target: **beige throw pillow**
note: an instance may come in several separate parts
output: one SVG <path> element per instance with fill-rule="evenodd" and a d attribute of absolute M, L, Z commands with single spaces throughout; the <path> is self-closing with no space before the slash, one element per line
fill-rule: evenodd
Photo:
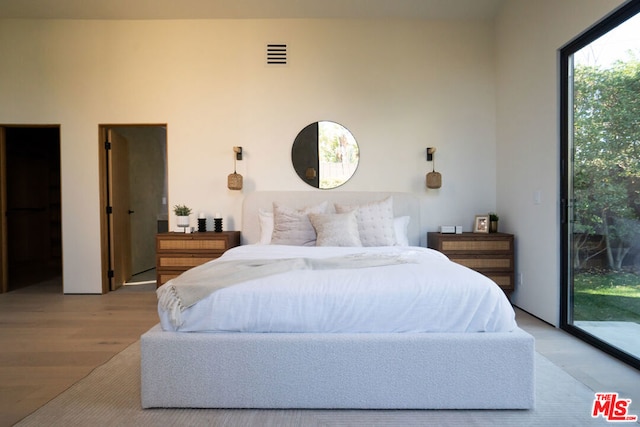
<path fill-rule="evenodd" d="M 392 196 L 381 201 L 368 203 L 357 205 L 351 205 L 335 204 L 336 213 L 343 213 L 355 211 L 358 224 L 359 235 L 363 246 L 392 246 L 396 244 L 394 224 L 393 207 Z"/>
<path fill-rule="evenodd" d="M 314 246 L 316 242 L 316 234 L 308 216 L 311 213 L 318 214 L 326 212 L 327 202 L 324 202 L 316 206 L 300 209 L 296 209 L 280 205 L 274 202 L 273 209 L 274 227 L 271 242 L 271 244 L 301 246 Z"/>
<path fill-rule="evenodd" d="M 357 247 L 362 246 L 359 236 L 357 220 L 355 211 L 347 213 L 339 214 L 309 214 L 309 218 L 317 234 L 316 246 L 336 246 Z"/>

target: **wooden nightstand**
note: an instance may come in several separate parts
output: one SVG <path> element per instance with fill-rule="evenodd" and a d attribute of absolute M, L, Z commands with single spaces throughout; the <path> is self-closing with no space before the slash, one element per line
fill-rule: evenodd
<path fill-rule="evenodd" d="M 240 231 L 226 231 L 224 232 L 206 232 L 184 233 L 173 232 L 156 234 L 156 261 L 157 283 L 158 287 L 187 270 L 221 256 L 225 251 L 240 244 Z"/>
<path fill-rule="evenodd" d="M 486 234 L 480 233 L 445 234 L 437 232 L 429 232 L 427 237 L 428 247 L 440 251 L 446 255 L 453 261 L 475 270 L 494 280 L 504 291 L 513 291 L 515 287 L 514 260 L 514 235 L 505 233 L 490 233 Z"/>

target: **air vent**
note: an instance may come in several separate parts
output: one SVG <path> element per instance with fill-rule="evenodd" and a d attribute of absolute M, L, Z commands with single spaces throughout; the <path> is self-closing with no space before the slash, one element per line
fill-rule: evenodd
<path fill-rule="evenodd" d="M 287 55 L 287 44 L 267 44 L 267 65 L 272 66 L 278 66 L 287 65 L 288 60 Z"/>

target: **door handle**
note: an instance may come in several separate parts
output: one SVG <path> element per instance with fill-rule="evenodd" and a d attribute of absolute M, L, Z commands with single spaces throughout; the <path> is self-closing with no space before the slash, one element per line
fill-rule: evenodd
<path fill-rule="evenodd" d="M 136 211 L 130 210 L 128 210 L 128 214 L 131 214 L 135 212 Z"/>

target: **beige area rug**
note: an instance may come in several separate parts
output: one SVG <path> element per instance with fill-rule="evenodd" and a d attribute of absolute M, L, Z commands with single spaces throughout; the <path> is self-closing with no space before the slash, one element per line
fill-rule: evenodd
<path fill-rule="evenodd" d="M 536 409 L 530 410 L 295 410 L 142 409 L 140 402 L 140 342 L 136 342 L 19 423 L 18 426 L 168 426 L 323 426 L 524 426 L 576 426 L 609 425 L 602 417 L 595 419 L 590 416 L 595 393 L 540 355 L 536 353 Z"/>

